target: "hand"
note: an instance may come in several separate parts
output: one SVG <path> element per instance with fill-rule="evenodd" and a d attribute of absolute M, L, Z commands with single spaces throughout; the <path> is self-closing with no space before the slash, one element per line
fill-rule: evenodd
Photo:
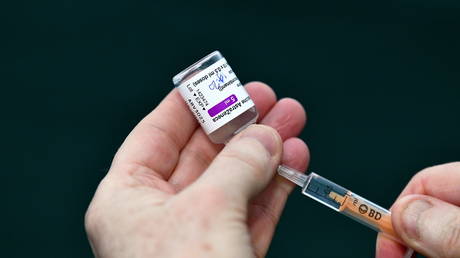
<path fill-rule="evenodd" d="M 226 146 L 212 144 L 200 128 L 177 91 L 173 90 L 161 103 L 134 128 L 118 151 L 112 163 L 110 170 L 99 186 L 86 214 L 85 225 L 92 249 L 96 257 L 261 257 L 265 255 L 288 195 L 293 188 L 292 184 L 278 176 L 273 177 L 276 168 L 280 161 L 287 165 L 302 171 L 306 169 L 309 156 L 307 146 L 297 137 L 306 122 L 305 112 L 300 104 L 292 99 L 283 99 L 277 102 L 275 94 L 268 86 L 258 82 L 248 84 L 246 88 L 259 111 L 261 125 L 252 125 L 233 138 Z"/>
<path fill-rule="evenodd" d="M 450 163 L 425 169 L 414 176 L 399 197 L 392 208 L 392 222 L 396 231 L 407 245 L 420 253 L 430 257 L 460 257 L 460 163 Z M 406 248 L 383 236 L 379 236 L 377 242 L 377 247 L 376 256 L 380 258 L 385 258 L 402 257 Z"/>

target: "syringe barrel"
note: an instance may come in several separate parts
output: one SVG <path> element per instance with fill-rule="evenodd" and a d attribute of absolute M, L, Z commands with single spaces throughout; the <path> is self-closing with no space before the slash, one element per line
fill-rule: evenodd
<path fill-rule="evenodd" d="M 377 231 L 377 232 L 381 232 L 393 239 L 397 241 L 402 242 L 401 241 L 396 233 L 393 228 L 391 218 L 391 212 L 368 200 L 358 195 L 351 192 L 347 193 L 348 198 L 341 207 L 340 212 L 345 215 Z"/>
<path fill-rule="evenodd" d="M 391 220 L 391 212 L 356 194 L 314 173 L 311 173 L 302 190 L 303 194 L 308 196 L 345 215 L 377 231 L 385 234 L 395 240 L 401 242 L 393 228 Z"/>

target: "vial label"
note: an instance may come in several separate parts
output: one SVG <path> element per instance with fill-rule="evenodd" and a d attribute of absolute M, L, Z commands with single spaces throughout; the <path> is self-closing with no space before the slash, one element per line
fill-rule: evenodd
<path fill-rule="evenodd" d="M 198 73 L 178 86 L 178 90 L 199 122 L 206 133 L 209 134 L 227 123 L 255 105 L 244 87 L 236 76 L 224 57 L 223 58 L 213 64 Z"/>

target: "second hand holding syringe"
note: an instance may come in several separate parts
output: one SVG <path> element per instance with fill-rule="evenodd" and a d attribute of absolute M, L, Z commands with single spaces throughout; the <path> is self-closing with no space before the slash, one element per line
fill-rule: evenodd
<path fill-rule="evenodd" d="M 278 168 L 278 174 L 298 185 L 302 187 L 302 193 L 307 196 L 359 222 L 364 225 L 384 234 L 388 237 L 398 242 L 403 243 L 395 232 L 392 225 L 391 218 L 391 212 L 356 194 L 318 175 L 314 173 L 306 175 L 281 164 Z"/>

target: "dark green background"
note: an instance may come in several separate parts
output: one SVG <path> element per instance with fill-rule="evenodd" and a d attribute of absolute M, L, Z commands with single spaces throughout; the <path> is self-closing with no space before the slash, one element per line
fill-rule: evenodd
<path fill-rule="evenodd" d="M 460 4 L 457 0 L 357 1 L 209 1 L 203 2 L 113 1 L 13 1 L 2 3 L 0 8 L 2 33 L 1 53 L 3 121 L 4 199 L 2 234 L 2 250 L 6 257 L 91 257 L 83 226 L 84 212 L 98 183 L 104 175 L 117 148 L 136 123 L 159 103 L 172 87 L 171 76 L 215 49 L 221 50 L 243 83 L 258 79 L 270 84 L 280 97 L 295 97 L 305 106 L 309 117 L 308 125 L 301 135 L 311 149 L 310 169 L 388 208 L 412 175 L 424 167 L 457 160 L 460 152 L 459 113 Z M 375 232 L 301 195 L 298 188 L 290 198 L 267 257 L 371 257 L 374 252 Z"/>

